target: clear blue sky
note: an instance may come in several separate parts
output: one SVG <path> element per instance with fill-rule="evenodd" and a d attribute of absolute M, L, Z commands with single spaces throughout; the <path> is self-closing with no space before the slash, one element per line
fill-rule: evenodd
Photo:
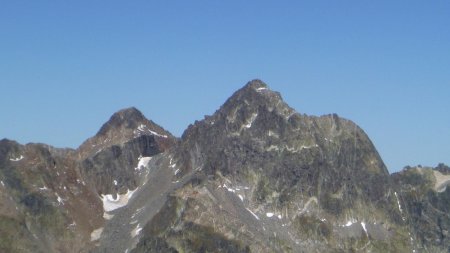
<path fill-rule="evenodd" d="M 102 124 L 116 111 L 125 107 L 136 106 L 148 117 L 178 136 L 191 123 L 213 113 L 232 93 L 251 79 L 260 78 L 273 89 L 281 92 L 286 102 L 301 113 L 320 115 L 334 112 L 357 123 L 368 133 L 390 170 L 395 171 L 409 164 L 435 165 L 439 162 L 450 163 L 450 0 L 421 1 L 222 1 L 218 0 L 180 1 L 29 1 L 0 1 L 0 116 L 0 138 L 14 139 L 22 143 L 42 142 L 61 147 L 76 147 L 85 139 L 95 134 Z"/>

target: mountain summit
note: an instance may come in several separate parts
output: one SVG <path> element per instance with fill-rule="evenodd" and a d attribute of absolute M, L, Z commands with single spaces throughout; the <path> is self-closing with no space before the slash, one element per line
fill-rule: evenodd
<path fill-rule="evenodd" d="M 97 134 L 86 141 L 76 150 L 59 150 L 46 145 L 36 144 L 21 145 L 7 140 L 0 141 L 0 252 L 219 252 L 447 252 L 450 248 L 449 231 L 450 169 L 444 165 L 433 168 L 412 167 L 390 176 L 377 151 L 365 132 L 354 123 L 333 114 L 318 117 L 298 113 L 284 102 L 280 94 L 271 90 L 262 80 L 252 80 L 236 92 L 212 115 L 189 126 L 179 140 L 150 120 L 135 108 L 128 108 L 117 112 L 101 127 Z"/>
<path fill-rule="evenodd" d="M 148 121 L 140 111 L 134 107 L 123 109 L 113 114 L 109 120 L 101 127 L 97 135 L 107 135 L 109 131 L 113 131 L 116 129 L 137 129 L 139 125 L 144 123 Z"/>
<path fill-rule="evenodd" d="M 170 133 L 152 121 L 147 119 L 140 111 L 133 107 L 123 109 L 113 114 L 107 122 L 103 125 L 95 136 L 90 138 L 81 145 L 78 149 L 80 158 L 85 158 L 90 155 L 94 154 L 108 146 L 119 145 L 137 137 L 145 135 L 152 136 L 155 140 L 163 149 L 167 148 L 173 144 L 175 137 Z"/>

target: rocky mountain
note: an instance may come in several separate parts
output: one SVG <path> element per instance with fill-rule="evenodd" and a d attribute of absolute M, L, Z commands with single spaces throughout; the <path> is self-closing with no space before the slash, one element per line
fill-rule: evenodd
<path fill-rule="evenodd" d="M 443 164 L 435 168 L 409 167 L 400 172 L 390 175 L 368 136 L 355 124 L 334 114 L 317 117 L 297 113 L 283 101 L 280 94 L 271 90 L 261 80 L 253 80 L 237 91 L 212 115 L 190 125 L 179 140 L 145 117 L 135 108 L 124 109 L 114 114 L 95 136 L 87 140 L 77 149 L 59 149 L 41 144 L 22 145 L 8 140 L 0 140 L 0 252 L 291 252 L 450 252 L 449 232 L 450 169 Z"/>

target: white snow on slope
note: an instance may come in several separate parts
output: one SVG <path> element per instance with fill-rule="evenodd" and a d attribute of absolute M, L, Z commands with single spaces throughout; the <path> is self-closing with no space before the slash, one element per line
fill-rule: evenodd
<path fill-rule="evenodd" d="M 153 157 L 139 157 L 138 160 L 138 164 L 136 168 L 134 169 L 139 171 L 146 167 L 152 158 Z"/>
<path fill-rule="evenodd" d="M 250 128 L 252 125 L 254 121 L 258 115 L 257 113 L 253 113 L 245 126 L 244 124 L 245 129 L 246 128 Z"/>
<path fill-rule="evenodd" d="M 400 212 L 403 213 L 403 211 L 399 200 L 397 192 L 394 192 L 394 194 L 396 198 L 398 206 Z"/>
<path fill-rule="evenodd" d="M 141 230 L 142 230 L 142 226 L 141 228 L 140 224 L 138 224 L 135 229 L 134 228 L 131 232 L 131 236 L 134 237 L 140 234 Z"/>
<path fill-rule="evenodd" d="M 366 224 L 365 222 L 361 222 L 361 224 L 363 228 L 363 229 L 367 235 L 367 231 Z"/>
<path fill-rule="evenodd" d="M 21 154 L 21 156 L 17 158 L 10 158 L 10 161 L 19 161 L 23 159 L 24 158 Z"/>
<path fill-rule="evenodd" d="M 101 200 L 102 199 L 104 211 L 109 212 L 127 205 L 129 200 L 137 189 L 136 187 L 136 189 L 132 191 L 128 190 L 126 194 L 117 194 L 115 199 L 112 194 L 105 195 L 102 194 Z"/>
<path fill-rule="evenodd" d="M 246 210 L 250 212 L 257 220 L 261 220 L 260 219 L 255 213 L 250 210 L 251 209 L 246 208 Z"/>
<path fill-rule="evenodd" d="M 64 201 L 56 192 L 57 200 L 59 203 L 60 204 L 64 204 L 63 200 Z"/>
<path fill-rule="evenodd" d="M 149 130 L 150 133 L 156 136 L 163 137 L 164 138 L 168 138 L 168 136 L 166 135 L 162 135 L 155 132 L 151 130 Z"/>
<path fill-rule="evenodd" d="M 261 88 L 256 88 L 256 91 L 260 92 L 264 90 L 267 90 L 267 87 L 259 87 Z"/>
<path fill-rule="evenodd" d="M 343 225 L 339 225 L 342 227 L 349 227 L 358 222 L 357 221 L 357 220 L 353 218 L 350 218 L 347 222 L 347 223 Z"/>
<path fill-rule="evenodd" d="M 153 135 L 164 138 L 168 138 L 168 136 L 166 135 L 160 134 L 156 132 L 149 129 L 148 128 L 146 125 L 142 124 L 138 126 L 137 130 L 134 131 L 135 134 L 138 134 L 140 132 L 148 132 L 152 134 Z"/>

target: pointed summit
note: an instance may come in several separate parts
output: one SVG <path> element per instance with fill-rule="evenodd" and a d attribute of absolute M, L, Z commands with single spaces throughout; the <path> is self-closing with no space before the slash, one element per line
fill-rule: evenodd
<path fill-rule="evenodd" d="M 261 90 L 266 89 L 268 88 L 267 84 L 262 81 L 263 80 L 258 79 L 254 79 L 250 81 L 243 87 L 246 88 L 251 88 L 257 90 Z"/>
<path fill-rule="evenodd" d="M 144 116 L 139 110 L 134 107 L 129 108 L 123 109 L 113 114 L 110 118 L 100 129 L 97 135 L 104 135 L 113 129 L 118 128 L 134 129 L 138 127 L 142 123 L 148 120 Z"/>
<path fill-rule="evenodd" d="M 196 138 L 199 133 L 211 128 L 218 129 L 217 132 L 227 135 L 239 136 L 243 131 L 250 132 L 254 130 L 256 125 L 262 127 L 267 126 L 267 119 L 272 118 L 276 115 L 279 119 L 288 120 L 296 112 L 284 102 L 279 92 L 273 91 L 262 81 L 258 79 L 254 79 L 245 84 L 244 86 L 232 94 L 218 110 L 212 116 L 206 116 L 204 120 L 189 126 L 187 130 L 182 134 L 182 139 Z"/>
<path fill-rule="evenodd" d="M 276 104 L 280 102 L 280 101 L 284 103 L 282 98 L 279 92 L 273 91 L 269 88 L 267 84 L 262 81 L 258 79 L 254 79 L 238 90 L 225 102 L 225 104 L 230 103 L 235 103 L 239 101 L 243 102 L 249 105 L 255 102 L 259 104 L 260 103 L 267 104 L 265 105 Z"/>
<path fill-rule="evenodd" d="M 162 147 L 170 147 L 175 141 L 175 137 L 170 133 L 152 121 L 147 119 L 139 110 L 134 107 L 123 109 L 113 114 L 110 118 L 100 129 L 95 136 L 90 138 L 81 145 L 78 149 L 81 157 L 85 157 L 97 152 L 100 150 L 113 145 L 120 145 L 141 136 L 153 136 L 157 142 L 161 144 Z"/>
<path fill-rule="evenodd" d="M 295 111 L 286 104 L 283 100 L 279 92 L 273 91 L 262 81 L 258 79 L 254 79 L 246 84 L 245 86 L 235 92 L 223 105 L 220 109 L 220 112 L 228 115 L 233 114 L 241 108 L 245 108 L 246 111 L 250 111 L 252 113 L 256 113 L 260 108 L 264 108 L 264 111 L 269 112 L 275 111 L 279 114 L 285 115 L 286 117 L 293 114 Z"/>

